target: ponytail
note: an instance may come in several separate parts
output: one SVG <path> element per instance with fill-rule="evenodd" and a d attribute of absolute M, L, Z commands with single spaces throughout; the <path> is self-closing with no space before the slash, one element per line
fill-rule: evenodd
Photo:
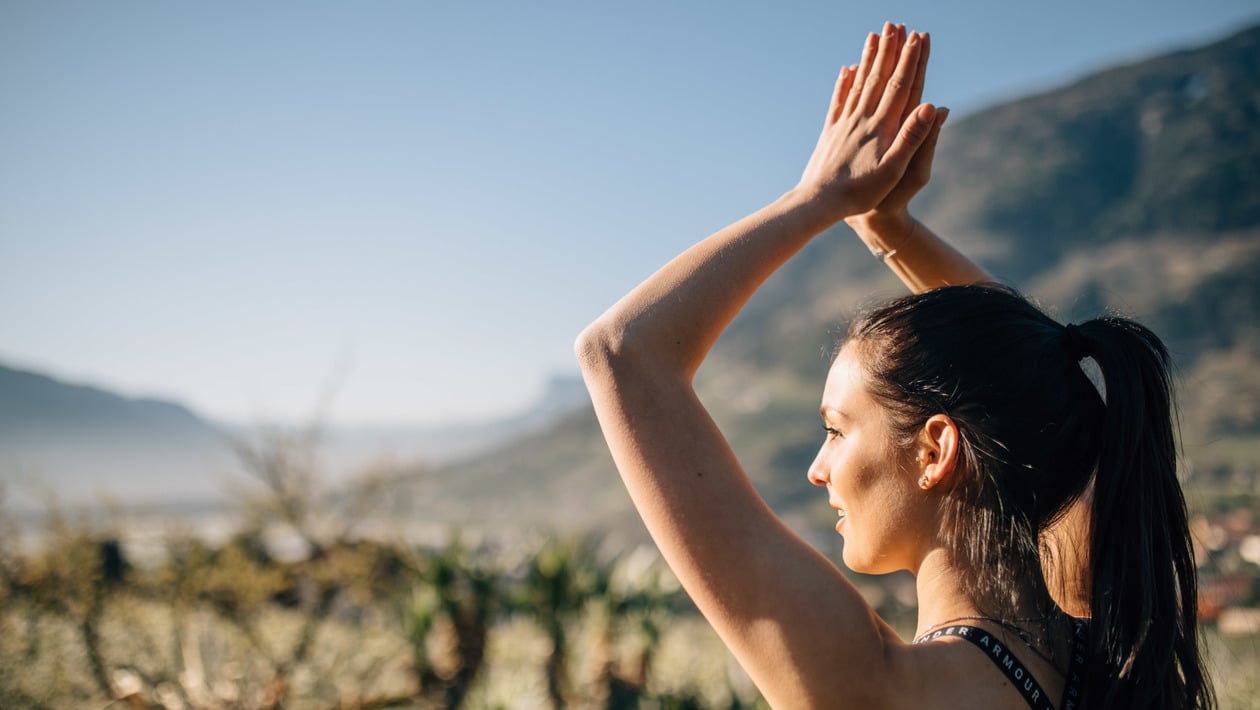
<path fill-rule="evenodd" d="M 1093 494 L 1090 590 L 1091 632 L 1085 696 L 1092 707 L 1155 708 L 1214 708 L 1210 686 L 1206 680 L 1197 640 L 1197 583 L 1184 498 L 1177 477 L 1176 446 L 1168 352 L 1149 329 L 1127 319 L 1110 317 L 1070 326 L 1064 334 L 1065 347 L 1073 358 L 1086 354 L 1095 359 L 1103 375 L 1105 413 Z"/>

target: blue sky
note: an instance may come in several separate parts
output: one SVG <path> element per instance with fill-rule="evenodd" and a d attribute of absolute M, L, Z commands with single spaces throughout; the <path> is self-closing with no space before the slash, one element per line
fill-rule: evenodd
<path fill-rule="evenodd" d="M 700 3 L 634 2 L 20 2 L 5 0 L 0 12 L 0 362 L 140 396 L 175 398 L 212 417 L 240 420 L 301 418 L 312 411 L 322 389 L 335 388 L 330 417 L 340 423 L 399 424 L 499 416 L 525 404 L 552 374 L 575 373 L 570 344 L 580 328 L 675 252 L 791 188 L 809 154 L 838 67 L 856 60 L 862 37 L 887 18 L 933 33 L 933 59 L 926 99 L 966 114 L 1003 99 L 1055 86 L 1093 69 L 1215 39 L 1260 20 L 1255 0 L 1077 2 Z"/>

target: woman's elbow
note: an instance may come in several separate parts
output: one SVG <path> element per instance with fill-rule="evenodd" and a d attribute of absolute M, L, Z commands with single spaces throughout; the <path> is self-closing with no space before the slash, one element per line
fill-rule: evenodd
<path fill-rule="evenodd" d="M 597 319 L 581 331 L 577 337 L 574 346 L 574 351 L 580 366 L 584 372 L 589 372 L 607 369 L 615 359 L 616 348 L 615 344 L 617 340 L 606 323 L 601 319 Z"/>
<path fill-rule="evenodd" d="M 610 398 L 622 400 L 628 392 L 644 393 L 657 390 L 691 386 L 690 378 L 695 373 L 686 371 L 659 346 L 647 341 L 632 328 L 626 327 L 619 321 L 601 317 L 582 331 L 576 339 L 574 349 L 587 387 L 598 408 L 600 401 Z"/>
<path fill-rule="evenodd" d="M 574 344 L 575 353 L 582 371 L 588 375 L 601 373 L 609 375 L 619 374 L 625 376 L 636 369 L 636 363 L 644 363 L 649 359 L 642 344 L 638 344 L 620 324 L 604 316 L 587 326 L 578 336 Z"/>

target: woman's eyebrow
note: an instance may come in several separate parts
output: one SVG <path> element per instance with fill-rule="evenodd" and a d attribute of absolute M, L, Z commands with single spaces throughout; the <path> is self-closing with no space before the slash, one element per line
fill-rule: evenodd
<path fill-rule="evenodd" d="M 820 416 L 825 419 L 828 418 L 829 415 L 837 419 L 846 420 L 851 419 L 844 411 L 824 405 L 820 409 Z"/>

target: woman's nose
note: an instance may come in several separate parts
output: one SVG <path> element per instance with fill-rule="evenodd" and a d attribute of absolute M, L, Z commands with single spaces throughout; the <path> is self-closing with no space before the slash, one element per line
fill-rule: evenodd
<path fill-rule="evenodd" d="M 822 487 L 829 485 L 829 476 L 821 450 L 809 467 L 807 473 L 807 478 L 813 485 Z"/>

